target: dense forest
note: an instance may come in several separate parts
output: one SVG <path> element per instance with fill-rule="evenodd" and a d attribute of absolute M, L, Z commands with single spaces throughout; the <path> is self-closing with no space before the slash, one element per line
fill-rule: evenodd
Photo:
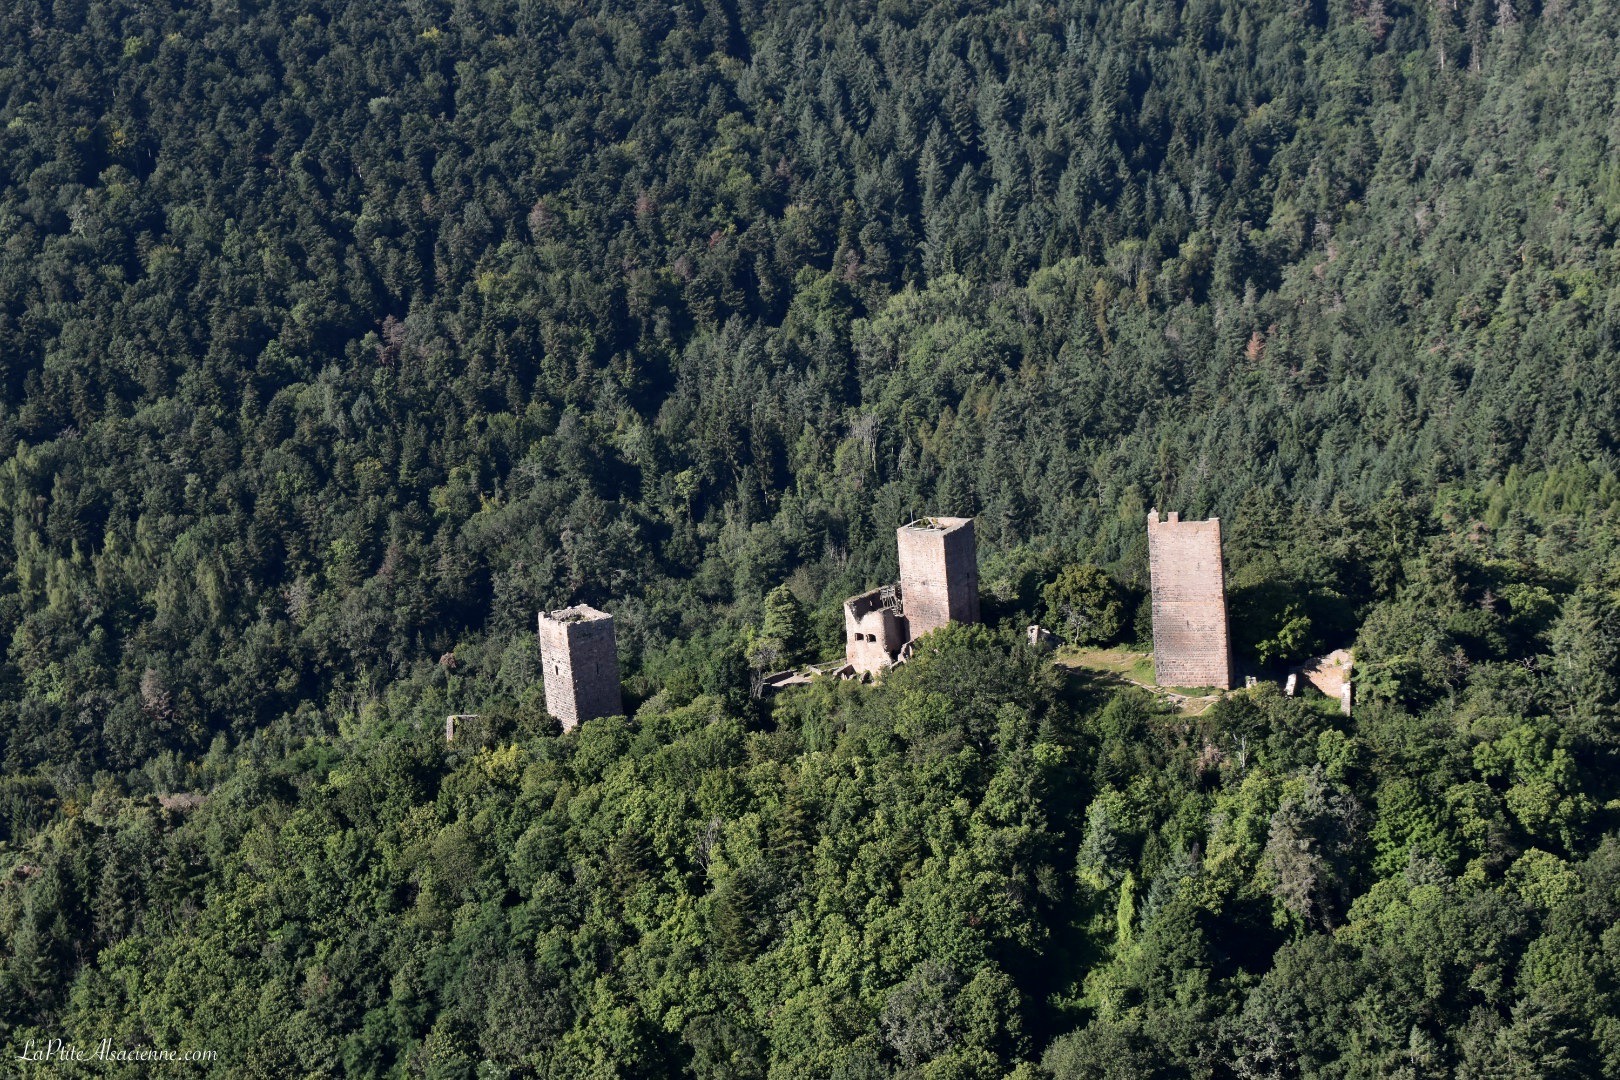
<path fill-rule="evenodd" d="M 218 1052 L 196 1076 L 514 1078 L 1620 1077 L 1620 8 L 1611 0 L 899 0 L 815 4 L 792 0 L 12 0 L 0 10 L 0 1041 L 6 1058 L 47 1039 Z M 1038 618 L 1078 643 L 1146 643 L 1146 508 L 1222 517 L 1238 661 L 1263 676 L 1326 648 L 1357 648 L 1355 715 L 1262 684 L 1188 716 L 1146 691 L 1054 665 L 1019 633 Z M 877 687 L 827 681 L 762 698 L 761 670 L 840 654 L 843 597 L 894 577 L 894 525 L 925 512 L 976 516 L 986 626 L 945 628 Z M 629 713 L 562 734 L 543 708 L 534 612 L 578 601 L 615 613 Z M 478 713 L 448 745 L 445 714 Z"/>

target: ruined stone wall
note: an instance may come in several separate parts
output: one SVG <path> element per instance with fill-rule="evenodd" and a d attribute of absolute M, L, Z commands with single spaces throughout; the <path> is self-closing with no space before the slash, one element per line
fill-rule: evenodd
<path fill-rule="evenodd" d="M 1340 649 L 1321 657 L 1314 658 L 1301 667 L 1300 674 L 1324 695 L 1339 702 L 1341 713 L 1350 716 L 1352 704 L 1352 688 L 1353 654 L 1349 649 Z"/>
<path fill-rule="evenodd" d="M 538 631 L 547 711 L 558 719 L 566 731 L 596 717 L 620 715 L 623 711 L 615 632 L 611 615 L 583 605 L 538 614 Z"/>
<path fill-rule="evenodd" d="M 980 616 L 975 536 L 972 518 L 923 518 L 897 529 L 897 538 L 901 589 L 910 637 L 914 640 L 951 621 L 976 624 Z"/>
<path fill-rule="evenodd" d="M 1175 512 L 1161 523 L 1156 510 L 1150 511 L 1148 529 L 1152 598 L 1153 637 L 1156 679 L 1161 686 L 1214 686 L 1229 690 L 1234 684 L 1224 592 L 1224 576 L 1219 519 L 1181 522 Z"/>
<path fill-rule="evenodd" d="M 844 606 L 846 637 L 846 662 L 857 673 L 876 673 L 893 664 L 896 655 L 907 639 L 905 621 L 883 605 L 880 588 L 847 599 Z"/>

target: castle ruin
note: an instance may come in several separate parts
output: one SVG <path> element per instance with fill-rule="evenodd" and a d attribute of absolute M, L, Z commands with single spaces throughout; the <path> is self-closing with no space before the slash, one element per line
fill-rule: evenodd
<path fill-rule="evenodd" d="M 1183 522 L 1175 511 L 1160 522 L 1157 509 L 1149 510 L 1148 530 L 1155 679 L 1160 686 L 1233 688 L 1233 672 L 1224 589 L 1224 575 L 1219 518 Z"/>
<path fill-rule="evenodd" d="M 975 537 L 972 518 L 934 517 L 918 519 L 896 529 L 900 582 L 851 597 L 844 604 L 847 666 L 856 674 L 873 674 L 903 659 L 912 641 L 949 622 L 976 623 L 980 618 Z"/>
<path fill-rule="evenodd" d="M 1287 676 L 1286 693 L 1290 696 L 1297 694 L 1301 679 L 1313 686 L 1325 696 L 1338 702 L 1342 715 L 1351 715 L 1353 692 L 1352 688 L 1353 654 L 1350 649 L 1338 649 L 1326 655 L 1310 659 Z"/>
<path fill-rule="evenodd" d="M 547 710 L 567 731 L 590 719 L 623 714 L 615 631 L 612 616 L 584 604 L 538 614 L 538 632 Z"/>
<path fill-rule="evenodd" d="M 907 641 L 906 621 L 900 610 L 898 588 L 891 586 L 860 594 L 845 601 L 846 663 L 858 674 L 875 673 L 892 664 Z"/>

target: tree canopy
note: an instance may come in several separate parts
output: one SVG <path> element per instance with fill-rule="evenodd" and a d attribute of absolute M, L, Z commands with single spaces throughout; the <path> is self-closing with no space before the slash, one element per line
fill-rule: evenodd
<path fill-rule="evenodd" d="M 868 3 L 497 0 L 15 0 L 0 20 L 0 1037 L 217 1049 L 216 1075 L 861 1077 L 1620 1076 L 1620 552 L 1619 15 L 1612 0 L 1250 0 Z M 1222 517 L 1235 644 L 1245 665 L 1276 671 L 1320 649 L 1356 646 L 1356 714 L 1260 687 L 1188 716 L 1135 689 L 1060 671 L 1019 636 L 1042 619 L 1082 641 L 1147 640 L 1146 507 Z M 975 516 L 986 626 L 943 630 L 878 688 L 822 683 L 760 698 L 763 673 L 842 652 L 842 599 L 894 577 L 893 527 L 925 513 Z M 629 712 L 562 736 L 543 711 L 533 612 L 580 601 L 615 614 Z M 478 714 L 447 746 L 445 714 Z"/>

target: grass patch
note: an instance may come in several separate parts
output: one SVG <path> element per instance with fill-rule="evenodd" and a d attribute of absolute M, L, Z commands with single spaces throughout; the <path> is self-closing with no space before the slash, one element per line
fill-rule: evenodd
<path fill-rule="evenodd" d="M 1151 652 L 1120 648 L 1085 648 L 1065 645 L 1058 652 L 1056 658 L 1058 663 L 1069 668 L 1093 671 L 1112 675 L 1150 686 L 1155 685 L 1155 674 Z"/>
<path fill-rule="evenodd" d="M 1056 657 L 1058 662 L 1069 667 L 1079 667 L 1122 674 L 1128 674 L 1141 663 L 1145 662 L 1151 670 L 1151 654 L 1122 648 L 1090 648 L 1066 645 L 1060 648 Z"/>
<path fill-rule="evenodd" d="M 1152 652 L 1125 648 L 1086 648 L 1063 645 L 1054 658 L 1059 665 L 1078 672 L 1088 672 L 1109 679 L 1136 683 L 1162 694 L 1172 694 L 1184 699 L 1176 705 L 1183 715 L 1198 715 L 1224 692 L 1215 687 L 1186 687 L 1157 685 Z"/>

